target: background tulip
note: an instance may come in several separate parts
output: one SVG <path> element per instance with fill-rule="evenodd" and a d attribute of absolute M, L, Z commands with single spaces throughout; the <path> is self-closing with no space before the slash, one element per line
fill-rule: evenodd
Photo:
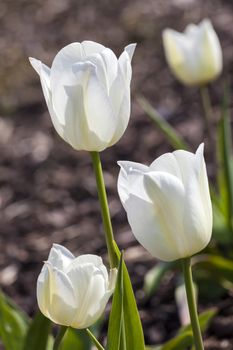
<path fill-rule="evenodd" d="M 205 163 L 203 155 L 203 145 L 202 143 L 195 154 L 186 151 L 180 150 L 171 153 L 167 153 L 158 158 L 148 167 L 137 163 L 125 161 L 118 163 L 121 167 L 118 182 L 118 191 L 123 205 L 127 213 L 129 223 L 136 238 L 153 256 L 165 261 L 170 261 L 182 258 L 189 257 L 203 249 L 208 243 L 211 237 L 212 227 L 212 211 Z"/>
<path fill-rule="evenodd" d="M 86 328 L 95 323 L 102 313 L 114 289 L 116 276 L 116 269 L 111 270 L 109 279 L 106 267 L 104 266 L 101 257 L 94 255 L 83 255 L 76 258 L 65 248 L 60 245 L 54 244 L 38 278 L 37 285 L 37 298 L 39 307 L 42 313 L 54 322 L 61 325 L 69 326 L 80 329 Z"/>
<path fill-rule="evenodd" d="M 172 71 L 178 80 L 187 85 L 203 85 L 215 79 L 222 71 L 222 52 L 219 40 L 210 21 L 205 18 L 199 25 L 189 24 L 183 34 L 171 29 L 165 29 L 163 33 L 163 42 L 167 61 Z"/>
<path fill-rule="evenodd" d="M 132 44 L 127 46 L 121 55 L 118 60 L 114 53 L 109 49 L 98 43 L 90 41 L 84 41 L 81 43 L 72 43 L 63 48 L 55 57 L 52 64 L 51 69 L 40 61 L 30 57 L 30 62 L 39 75 L 46 102 L 55 128 L 59 135 L 75 149 L 79 150 L 94 151 L 101 151 L 117 142 L 123 134 L 128 124 L 130 113 L 130 100 L 131 60 L 136 45 Z"/>

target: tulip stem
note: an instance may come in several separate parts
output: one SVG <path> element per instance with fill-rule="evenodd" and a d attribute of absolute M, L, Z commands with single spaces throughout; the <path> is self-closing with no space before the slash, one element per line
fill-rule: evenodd
<path fill-rule="evenodd" d="M 101 212 L 104 226 L 105 236 L 107 247 L 109 259 L 110 267 L 113 268 L 118 266 L 118 260 L 115 252 L 114 241 L 113 231 L 111 221 L 108 203 L 106 191 L 103 174 L 101 162 L 99 153 L 97 152 L 89 152 L 91 153 L 92 161 L 96 179 L 98 195 L 100 203 L 101 208 Z"/>
<path fill-rule="evenodd" d="M 53 346 L 53 350 L 58 350 L 61 344 L 63 338 L 68 328 L 69 327 L 63 326 L 61 326 L 59 331 L 55 339 L 54 345 Z"/>
<path fill-rule="evenodd" d="M 184 277 L 186 292 L 188 304 L 191 323 L 193 333 L 194 345 L 196 350 L 204 350 L 200 326 L 198 316 L 196 302 L 194 289 L 193 284 L 192 276 L 191 263 L 191 259 L 189 258 L 183 258 L 185 259 L 181 259 L 182 263 Z"/>
<path fill-rule="evenodd" d="M 104 348 L 99 342 L 91 331 L 87 328 L 88 329 L 85 329 L 88 335 L 91 339 L 93 343 L 94 343 L 98 350 L 105 350 Z"/>
<path fill-rule="evenodd" d="M 212 113 L 213 115 L 212 109 L 210 97 L 209 90 L 207 86 L 206 85 L 202 85 L 201 87 L 200 85 L 200 91 L 202 102 L 204 112 L 205 124 L 207 132 L 210 134 L 210 128 L 212 117 Z"/>

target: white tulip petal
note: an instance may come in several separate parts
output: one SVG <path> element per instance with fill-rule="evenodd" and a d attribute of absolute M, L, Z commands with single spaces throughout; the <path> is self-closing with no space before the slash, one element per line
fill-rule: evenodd
<path fill-rule="evenodd" d="M 127 127 L 129 122 L 131 105 L 130 98 L 130 89 L 121 89 L 119 84 L 119 86 L 117 86 L 117 85 L 119 81 L 119 75 L 115 80 L 111 88 L 110 95 L 111 102 L 112 104 L 117 117 L 117 127 L 114 134 L 110 144 L 111 145 L 115 144 L 121 138 Z"/>
<path fill-rule="evenodd" d="M 125 204 L 129 197 L 129 195 L 132 191 L 133 188 L 139 189 L 141 188 L 133 184 L 138 181 L 139 176 L 141 177 L 141 181 L 143 181 L 143 174 L 148 171 L 149 168 L 139 163 L 132 162 L 126 161 L 117 161 L 118 165 L 121 167 L 118 179 L 118 191 L 120 198 L 121 202 L 125 208 Z M 144 193 L 140 195 L 143 199 Z M 140 196 L 139 192 L 136 194 Z"/>
<path fill-rule="evenodd" d="M 184 45 L 184 39 L 181 35 L 181 34 L 171 29 L 165 29 L 162 34 L 163 38 L 163 42 L 164 46 L 165 54 L 167 60 L 170 65 L 170 67 L 173 71 L 175 74 L 176 67 L 181 67 L 185 61 L 185 57 L 183 51 Z"/>
<path fill-rule="evenodd" d="M 46 280 L 46 286 L 45 283 L 44 271 L 41 278 L 38 278 L 37 287 L 37 298 L 39 306 L 41 310 L 44 314 L 47 314 L 50 319 L 56 323 L 69 326 L 72 319 L 73 319 L 76 309 L 76 303 L 75 294 L 71 283 L 67 276 L 61 271 L 55 268 L 48 262 L 46 262 L 47 267 L 44 269 L 48 271 L 48 276 Z M 47 293 L 49 296 L 49 303 L 48 298 Z"/>
<path fill-rule="evenodd" d="M 209 20 L 203 20 L 201 27 L 201 38 L 199 47 L 200 53 L 200 60 L 202 67 L 203 77 L 203 81 L 207 81 L 211 80 L 216 77 L 221 73 L 223 64 L 222 51 L 220 43 L 211 23 Z"/>
<path fill-rule="evenodd" d="M 167 173 L 159 172 L 151 172 L 144 175 L 144 183 L 146 191 L 154 206 L 154 210 L 157 221 L 165 237 L 164 238 L 168 243 L 170 240 L 170 245 L 177 255 L 181 258 L 189 255 L 187 237 L 183 230 L 183 219 L 185 207 L 184 205 L 185 189 L 182 182 L 176 177 Z"/>
<path fill-rule="evenodd" d="M 170 237 L 164 236 L 164 233 L 161 228 L 157 218 L 153 203 L 147 201 L 141 198 L 134 195 L 130 195 L 127 204 L 127 217 L 133 233 L 135 237 L 142 246 L 153 256 L 165 261 L 170 261 L 176 259 L 177 254 L 176 247 L 172 245 L 173 239 L 171 243 Z"/>
<path fill-rule="evenodd" d="M 195 168 L 193 172 L 194 173 L 190 173 L 190 177 L 186 188 L 185 205 L 189 209 L 186 216 L 184 218 L 184 230 L 187 234 L 190 244 L 190 256 L 201 250 L 208 244 L 211 237 L 212 229 L 212 209 L 209 190 L 205 162 L 204 163 L 203 150 L 204 146 L 205 145 L 201 144 L 196 152 L 195 159 Z M 191 238 L 195 236 L 195 239 Z"/>
<path fill-rule="evenodd" d="M 51 319 L 50 310 L 50 290 L 49 274 L 48 267 L 45 265 L 44 265 L 40 274 L 37 281 L 37 300 L 39 308 L 43 314 L 47 317 Z"/>
<path fill-rule="evenodd" d="M 86 57 L 88 57 L 92 55 L 97 53 L 101 53 L 105 48 L 106 47 L 98 43 L 91 41 L 83 41 L 81 44 L 83 51 Z"/>
<path fill-rule="evenodd" d="M 117 126 L 117 120 L 109 100 L 106 92 L 100 84 L 93 66 L 89 65 L 89 68 L 86 63 L 84 64 L 76 64 L 73 66 L 73 70 L 79 81 L 83 83 L 83 93 L 84 107 L 86 116 L 87 130 L 89 135 L 86 135 L 85 139 L 86 139 L 89 146 L 88 150 L 92 151 L 93 150 L 98 150 L 95 148 L 97 143 L 101 144 L 100 145 L 100 151 L 109 143 L 112 138 L 114 133 Z M 81 128 L 82 131 L 86 129 Z M 97 141 L 94 139 L 95 137 Z"/>
<path fill-rule="evenodd" d="M 102 269 L 97 269 L 94 265 L 90 264 L 85 264 L 87 265 L 75 266 L 73 265 L 71 269 L 66 273 L 73 282 L 74 288 L 76 291 L 76 297 L 79 302 L 77 310 L 72 321 L 72 326 L 79 328 L 87 328 L 90 324 L 86 325 L 86 319 L 89 314 L 92 319 L 98 311 L 100 299 L 105 295 L 106 291 L 106 277 L 103 273 Z M 98 303 L 95 301 L 98 300 Z"/>
<path fill-rule="evenodd" d="M 118 73 L 118 61 L 113 51 L 108 48 L 106 48 L 101 52 L 101 56 L 103 60 L 105 65 L 106 75 L 108 82 L 108 86 L 110 90 L 111 87 L 113 82 L 116 78 Z"/>
<path fill-rule="evenodd" d="M 187 151 L 181 150 L 176 150 L 178 151 L 174 151 L 173 154 L 176 160 L 179 167 L 182 180 L 182 181 L 185 187 L 186 185 L 186 184 L 189 180 L 190 173 L 194 170 L 195 162 L 195 155 L 192 153 Z"/>
<path fill-rule="evenodd" d="M 101 271 L 106 281 L 107 284 L 108 282 L 108 275 L 107 270 L 104 264 L 103 263 L 102 258 L 96 255 L 89 254 L 85 254 L 77 257 L 67 266 L 66 271 L 67 275 L 71 270 L 74 271 L 78 268 L 80 267 L 83 268 L 87 265 L 91 265 L 90 264 Z"/>
<path fill-rule="evenodd" d="M 182 176 L 180 167 L 175 156 L 174 157 L 174 153 L 166 153 L 157 158 L 155 161 L 153 161 L 149 168 L 150 171 L 159 171 L 166 172 L 170 174 L 175 176 L 181 180 L 182 180 Z"/>
<path fill-rule="evenodd" d="M 57 117 L 52 105 L 52 100 L 50 84 L 50 68 L 48 67 L 40 61 L 34 58 L 29 58 L 31 64 L 38 74 L 39 74 L 41 83 L 42 89 L 45 99 L 51 118 L 53 124 L 58 134 L 63 138 L 63 134 L 64 128 Z"/>
<path fill-rule="evenodd" d="M 83 59 L 84 55 L 82 47 L 80 43 L 73 43 L 68 45 L 58 52 L 53 61 L 51 69 L 51 88 L 53 107 L 60 120 L 60 123 L 65 124 L 67 120 L 71 118 L 72 112 L 76 113 L 75 112 L 72 107 L 74 102 L 70 100 L 73 96 L 71 93 L 72 87 L 77 86 L 77 80 L 72 70 L 72 66 Z"/>
<path fill-rule="evenodd" d="M 75 258 L 71 252 L 63 246 L 58 244 L 53 244 L 53 245 L 48 258 L 48 262 L 49 262 L 54 266 L 60 270 L 65 270 L 66 268 Z"/>
<path fill-rule="evenodd" d="M 124 50 L 126 51 L 130 59 L 131 62 L 132 59 L 137 45 L 136 43 L 132 43 L 132 44 L 127 45 Z"/>
<path fill-rule="evenodd" d="M 132 74 L 132 69 L 129 56 L 127 52 L 125 50 L 120 56 L 118 60 L 118 64 L 119 70 L 118 68 L 119 73 L 117 74 L 121 74 L 125 85 L 127 87 L 131 86 L 130 85 Z"/>

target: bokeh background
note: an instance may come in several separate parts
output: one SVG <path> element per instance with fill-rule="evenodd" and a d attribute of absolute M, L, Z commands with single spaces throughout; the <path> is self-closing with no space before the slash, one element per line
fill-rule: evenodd
<path fill-rule="evenodd" d="M 144 95 L 160 113 L 167 120 L 179 131 L 195 150 L 205 137 L 203 133 L 202 111 L 199 93 L 196 88 L 186 88 L 176 81 L 170 72 L 165 61 L 161 38 L 162 30 L 167 27 L 182 31 L 189 22 L 197 23 L 207 17 L 211 19 L 221 42 L 224 58 L 224 71 L 220 78 L 210 86 L 214 114 L 213 118 L 218 120 L 224 81 L 227 77 L 232 77 L 233 65 L 233 0 L 228 0 L 76 0 L 0 0 L 0 282 L 1 288 L 31 315 L 36 311 L 36 278 L 53 242 L 63 244 L 76 255 L 89 252 L 99 254 L 106 258 L 106 250 L 95 183 L 89 153 L 77 152 L 59 138 L 53 129 L 40 86 L 39 78 L 28 62 L 28 56 L 37 57 L 49 66 L 57 51 L 72 41 L 95 40 L 113 49 L 119 55 L 126 45 L 133 42 L 138 44 L 133 60 L 132 99 L 132 114 L 128 129 L 118 144 L 102 153 L 103 165 L 115 235 L 120 248 L 125 250 L 125 256 L 132 279 L 139 307 L 147 344 L 157 344 L 171 338 L 179 326 L 179 322 L 173 293 L 177 280 L 175 273 L 168 274 L 155 295 L 145 303 L 142 286 L 145 273 L 157 262 L 135 240 L 131 232 L 117 194 L 116 187 L 118 171 L 117 160 L 124 159 L 141 162 L 148 164 L 158 156 L 171 149 L 162 134 L 156 130 L 137 102 L 138 95 Z M 211 325 L 207 334 L 206 349 L 233 349 L 233 299 L 230 292 L 226 292 L 225 298 L 219 301 L 220 312 Z M 207 148 L 208 174 L 214 179 L 215 164 Z M 201 311 L 209 306 L 211 302 L 200 302 Z"/>

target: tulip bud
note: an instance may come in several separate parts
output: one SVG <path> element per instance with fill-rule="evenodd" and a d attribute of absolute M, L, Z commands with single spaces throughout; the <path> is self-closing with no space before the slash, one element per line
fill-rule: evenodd
<path fill-rule="evenodd" d="M 76 258 L 64 247 L 55 243 L 50 252 L 48 259 L 45 263 L 38 278 L 37 285 L 37 297 L 39 308 L 44 315 L 54 322 L 61 325 L 70 326 L 74 328 L 81 329 L 86 328 L 96 322 L 103 312 L 108 301 L 115 287 L 116 275 L 116 269 L 110 270 L 110 279 L 105 266 L 104 266 L 101 257 L 94 255 L 82 255 Z"/>
<path fill-rule="evenodd" d="M 210 240 L 212 231 L 212 209 L 210 197 L 205 163 L 203 153 L 203 143 L 194 154 L 190 152 L 179 150 L 172 153 L 167 153 L 159 157 L 148 167 L 144 165 L 132 162 L 124 161 L 118 163 L 121 167 L 118 182 L 118 192 L 123 205 L 127 213 L 129 223 L 136 238 L 153 256 L 165 261 L 171 261 L 191 256 L 200 251 L 207 245 Z"/>
<path fill-rule="evenodd" d="M 76 150 L 97 151 L 101 151 L 114 144 L 121 138 L 128 124 L 130 113 L 130 84 L 132 72 L 131 65 L 131 60 L 136 45 L 132 44 L 127 46 L 121 55 L 118 60 L 113 51 L 96 42 L 88 41 L 84 41 L 81 43 L 72 43 L 63 48 L 55 57 L 52 64 L 51 69 L 40 61 L 30 57 L 30 62 L 39 75 L 44 95 L 53 124 L 58 134 Z"/>
<path fill-rule="evenodd" d="M 187 26 L 183 34 L 171 29 L 165 29 L 163 32 L 163 41 L 166 58 L 171 70 L 178 80 L 187 85 L 203 85 L 215 79 L 222 71 L 222 52 L 219 40 L 215 31 L 211 23 L 207 18 L 198 25 L 191 24 Z"/>

